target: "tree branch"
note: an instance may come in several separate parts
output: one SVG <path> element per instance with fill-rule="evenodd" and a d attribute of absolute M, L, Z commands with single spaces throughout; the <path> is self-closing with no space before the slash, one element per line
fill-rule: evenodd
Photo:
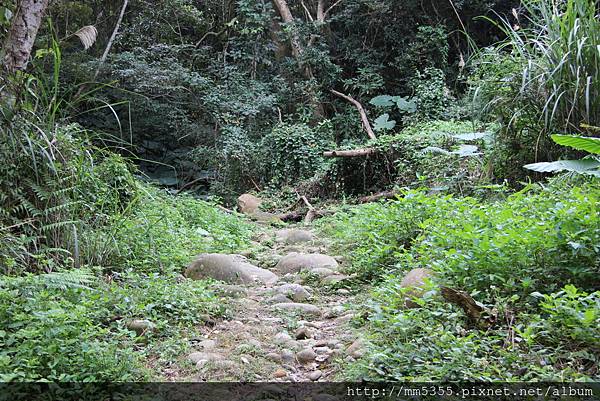
<path fill-rule="evenodd" d="M 376 153 L 378 151 L 373 148 L 361 148 L 363 149 L 341 150 L 327 151 L 323 152 L 323 157 L 350 157 L 365 156 Z"/>
<path fill-rule="evenodd" d="M 110 51 L 119 29 L 129 0 L 124 0 L 117 22 L 105 49 L 100 59 L 94 75 L 93 80 L 97 78 L 101 67 L 104 63 Z"/>
<path fill-rule="evenodd" d="M 359 112 L 362 121 L 363 127 L 367 133 L 370 139 L 376 140 L 376 136 L 373 131 L 369 122 L 366 112 L 363 107 L 358 101 L 351 97 L 342 93 L 332 89 L 331 92 L 337 96 L 341 97 L 353 104 Z"/>

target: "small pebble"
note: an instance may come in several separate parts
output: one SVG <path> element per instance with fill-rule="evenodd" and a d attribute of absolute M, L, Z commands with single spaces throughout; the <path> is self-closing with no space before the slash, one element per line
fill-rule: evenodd
<path fill-rule="evenodd" d="M 310 380 L 315 381 L 319 380 L 322 376 L 323 375 L 322 371 L 318 370 L 315 371 L 310 373 L 308 376 Z"/>

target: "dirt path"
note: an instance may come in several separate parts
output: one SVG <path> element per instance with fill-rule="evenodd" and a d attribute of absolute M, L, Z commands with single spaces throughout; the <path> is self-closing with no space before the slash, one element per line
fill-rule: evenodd
<path fill-rule="evenodd" d="M 344 362 L 360 356 L 362 349 L 356 333 L 348 326 L 353 314 L 353 294 L 344 287 L 343 258 L 327 256 L 329 247 L 326 239 L 317 238 L 315 233 L 300 227 L 277 230 L 267 226 L 259 226 L 261 233 L 257 238 L 256 247 L 243 255 L 243 261 L 273 272 L 279 277 L 276 284 L 243 283 L 223 285 L 220 290 L 230 311 L 229 319 L 219 321 L 212 327 L 205 326 L 201 328 L 202 336 L 191 343 L 193 351 L 186 358 L 196 366 L 195 372 L 183 380 L 192 381 L 330 381 L 336 380 L 337 368 Z"/>

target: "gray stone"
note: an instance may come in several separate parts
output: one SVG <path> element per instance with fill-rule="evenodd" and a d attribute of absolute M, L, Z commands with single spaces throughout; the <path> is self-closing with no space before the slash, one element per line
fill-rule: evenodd
<path fill-rule="evenodd" d="M 284 332 L 281 332 L 275 335 L 273 340 L 276 344 L 283 345 L 290 343 L 292 341 L 293 341 L 291 336 L 288 334 Z"/>
<path fill-rule="evenodd" d="M 325 313 L 325 317 L 328 318 L 332 318 L 337 317 L 341 315 L 345 312 L 345 308 L 341 305 L 336 305 L 330 309 Z"/>
<path fill-rule="evenodd" d="M 309 379 L 313 381 L 317 381 L 318 380 L 322 377 L 323 373 L 322 371 L 318 370 L 311 372 L 308 376 Z"/>
<path fill-rule="evenodd" d="M 216 346 L 216 341 L 208 339 L 202 341 L 197 344 L 198 347 L 203 349 L 206 350 L 214 349 Z"/>
<path fill-rule="evenodd" d="M 323 347 L 315 347 L 314 350 L 316 354 L 327 354 L 331 352 L 331 349 L 325 346 Z"/>
<path fill-rule="evenodd" d="M 276 241 L 290 245 L 296 244 L 300 243 L 313 241 L 314 237 L 310 231 L 304 230 L 285 229 L 277 231 L 276 236 Z"/>
<path fill-rule="evenodd" d="M 195 280 L 207 278 L 211 278 L 230 283 L 234 283 L 249 284 L 259 282 L 267 285 L 271 285 L 277 282 L 278 278 L 275 274 L 270 271 L 257 267 L 251 264 L 244 258 L 238 255 L 218 254 L 201 254 L 196 259 L 185 271 L 185 276 Z"/>
<path fill-rule="evenodd" d="M 296 354 L 296 357 L 299 363 L 304 364 L 314 361 L 317 356 L 317 354 L 310 348 L 308 348 L 301 351 Z"/>
<path fill-rule="evenodd" d="M 292 299 L 295 302 L 301 302 L 305 301 L 311 297 L 311 293 L 302 286 L 298 284 L 292 283 L 287 284 L 283 284 L 275 290 L 280 294 L 286 295 L 287 297 Z"/>
<path fill-rule="evenodd" d="M 272 297 L 267 299 L 266 302 L 271 304 L 278 303 L 286 303 L 291 301 L 291 299 L 290 299 L 283 294 L 277 294 Z"/>
<path fill-rule="evenodd" d="M 348 355 L 352 356 L 353 358 L 357 359 L 363 356 L 365 352 L 364 348 L 364 343 L 361 339 L 357 339 L 348 347 L 346 351 Z"/>
<path fill-rule="evenodd" d="M 335 274 L 337 273 L 333 270 L 328 268 L 314 268 L 310 270 L 310 273 L 315 275 L 319 277 L 320 278 L 324 278 Z"/>
<path fill-rule="evenodd" d="M 293 363 L 294 359 L 295 361 L 295 356 L 293 352 L 292 351 L 288 349 L 285 349 L 281 351 L 281 357 L 284 363 Z"/>
<path fill-rule="evenodd" d="M 335 271 L 338 267 L 337 261 L 330 256 L 318 253 L 290 253 L 282 258 L 276 265 L 276 270 L 282 274 L 295 273 L 305 270 L 310 270 L 316 268 L 328 268 Z"/>
<path fill-rule="evenodd" d="M 151 321 L 147 320 L 137 319 L 131 321 L 127 323 L 127 328 L 136 332 L 138 336 L 140 336 L 152 331 L 155 329 L 155 326 Z"/>
<path fill-rule="evenodd" d="M 313 305 L 308 304 L 296 303 L 279 303 L 272 306 L 278 310 L 288 311 L 305 315 L 316 316 L 320 316 L 321 312 L 319 308 Z"/>
<path fill-rule="evenodd" d="M 281 363 L 283 360 L 282 356 L 279 354 L 275 352 L 272 352 L 265 355 L 266 359 L 277 363 Z"/>
<path fill-rule="evenodd" d="M 419 306 L 419 305 L 410 299 L 422 296 L 424 292 L 423 288 L 426 280 L 430 280 L 433 276 L 433 272 L 431 270 L 423 268 L 417 268 L 408 272 L 403 278 L 400 284 L 400 288 L 410 288 L 410 290 L 405 293 L 405 306 L 409 308 L 415 308 Z"/>
<path fill-rule="evenodd" d="M 248 215 L 251 219 L 260 223 L 266 223 L 270 224 L 275 223 L 282 223 L 282 222 L 278 215 L 273 214 L 268 212 L 258 211 L 256 211 Z"/>
<path fill-rule="evenodd" d="M 189 355 L 188 356 L 188 360 L 193 363 L 196 364 L 200 361 L 204 360 L 205 361 L 215 361 L 222 360 L 225 358 L 221 355 L 216 353 L 210 352 L 194 352 Z"/>
<path fill-rule="evenodd" d="M 312 332 L 306 327 L 302 326 L 297 329 L 295 333 L 295 337 L 297 340 L 301 340 L 308 339 L 312 337 Z"/>

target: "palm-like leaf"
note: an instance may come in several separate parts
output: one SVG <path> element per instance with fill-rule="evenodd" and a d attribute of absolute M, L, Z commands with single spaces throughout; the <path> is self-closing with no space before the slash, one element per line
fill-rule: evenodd
<path fill-rule="evenodd" d="M 552 139 L 558 144 L 571 147 L 575 149 L 580 150 L 586 151 L 593 154 L 600 154 L 600 138 L 588 137 L 569 135 L 552 135 Z"/>
<path fill-rule="evenodd" d="M 600 170 L 597 169 L 600 167 L 600 161 L 590 158 L 586 159 L 578 160 L 563 160 L 552 162 L 545 162 L 529 164 L 524 166 L 526 168 L 534 171 L 543 173 L 554 172 L 568 171 L 585 174 L 589 174 L 597 176 L 600 176 Z"/>
<path fill-rule="evenodd" d="M 90 48 L 95 42 L 97 38 L 98 33 L 96 28 L 92 25 L 88 25 L 81 28 L 73 34 L 78 37 L 86 50 Z"/>

